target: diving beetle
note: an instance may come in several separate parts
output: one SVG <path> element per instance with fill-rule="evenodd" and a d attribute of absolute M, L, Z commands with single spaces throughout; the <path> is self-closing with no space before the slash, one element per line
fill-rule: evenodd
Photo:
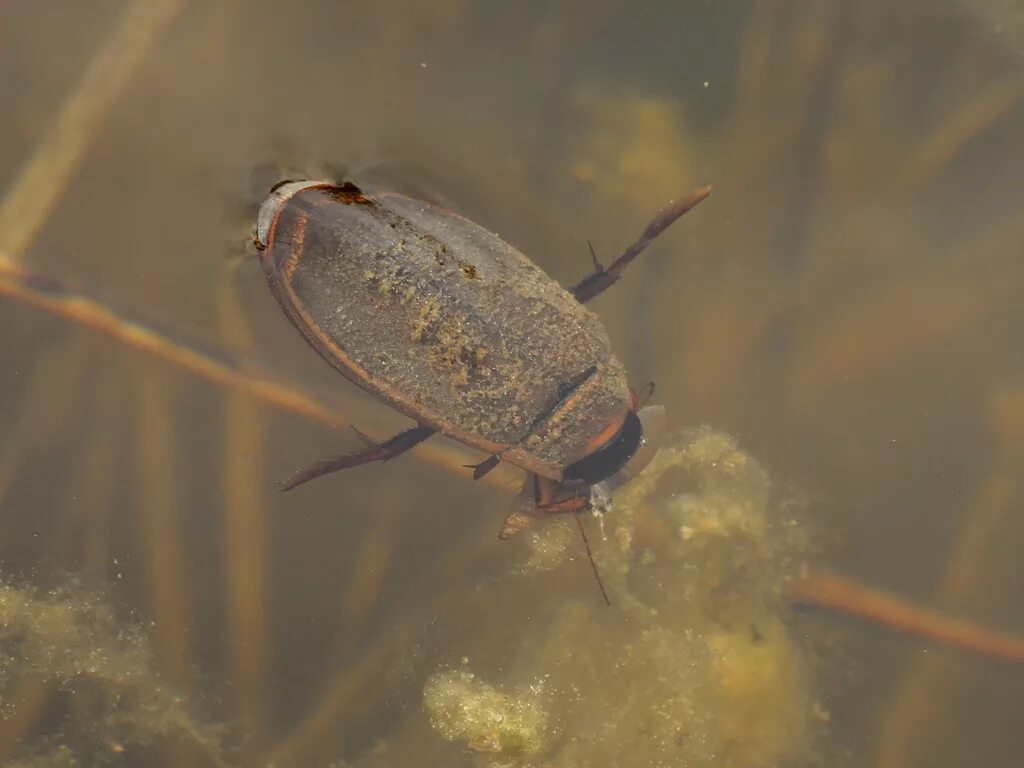
<path fill-rule="evenodd" d="M 594 258 L 594 272 L 567 291 L 498 235 L 442 207 L 398 193 L 365 193 L 352 182 L 284 181 L 273 187 L 259 208 L 254 239 L 274 298 L 309 344 L 342 375 L 415 421 L 416 425 L 379 444 L 365 439 L 366 449 L 323 461 L 297 473 L 281 487 L 288 489 L 330 472 L 394 458 L 438 432 L 490 455 L 472 469 L 477 480 L 504 460 L 527 471 L 526 479 L 501 532 L 502 538 L 525 528 L 540 513 L 572 512 L 607 503 L 609 490 L 635 474 L 653 455 L 664 420 L 663 408 L 646 405 L 630 387 L 599 318 L 583 305 L 616 282 L 627 265 L 665 229 L 708 196 L 710 188 L 702 188 L 656 215 L 640 238 L 606 269 Z"/>

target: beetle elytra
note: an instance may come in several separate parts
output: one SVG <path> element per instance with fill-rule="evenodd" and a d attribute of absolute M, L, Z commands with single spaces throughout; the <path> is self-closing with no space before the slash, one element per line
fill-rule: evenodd
<path fill-rule="evenodd" d="M 472 472 L 477 479 L 504 460 L 527 471 L 526 481 L 501 532 L 503 537 L 521 530 L 540 513 L 579 511 L 636 472 L 651 455 L 664 413 L 658 406 L 642 407 L 598 317 L 583 305 L 618 280 L 623 270 L 655 237 L 710 194 L 706 186 L 660 212 L 639 237 L 608 269 L 595 262 L 595 271 L 571 289 L 564 289 L 519 251 L 483 227 L 435 205 L 398 194 L 366 194 L 350 182 L 287 181 L 273 188 L 259 209 L 255 240 L 268 282 L 277 301 L 308 343 L 342 375 L 414 420 L 416 425 L 381 443 L 370 443 L 364 450 L 324 461 L 296 474 L 284 486 L 290 488 L 327 473 L 400 455 L 438 431 L 489 455 Z"/>

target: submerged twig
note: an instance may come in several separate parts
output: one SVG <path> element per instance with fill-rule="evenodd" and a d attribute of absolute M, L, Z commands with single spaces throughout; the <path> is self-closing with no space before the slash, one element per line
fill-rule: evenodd
<path fill-rule="evenodd" d="M 9 261 L 0 252 L 0 296 L 6 296 L 111 337 L 118 341 L 219 385 L 244 392 L 274 407 L 335 428 L 345 426 L 349 420 L 346 415 L 298 387 L 279 380 L 262 371 L 256 364 L 223 350 L 206 352 L 200 351 L 144 324 L 125 317 L 97 301 L 71 290 L 60 282 L 27 271 Z M 424 461 L 459 473 L 468 453 L 458 452 L 443 442 L 418 445 L 414 452 Z M 495 487 L 512 488 L 517 481 L 517 473 L 498 470 L 488 475 L 483 481 Z"/>
<path fill-rule="evenodd" d="M 1015 80 L 1004 80 L 982 89 L 964 103 L 958 103 L 950 116 L 939 126 L 909 156 L 897 182 L 914 194 L 938 178 L 940 174 L 950 166 L 968 144 L 973 141 L 1021 102 L 1021 88 Z"/>
<path fill-rule="evenodd" d="M 58 442 L 58 437 L 71 429 L 78 415 L 75 409 L 78 401 L 74 396 L 88 362 L 88 346 L 81 343 L 77 336 L 72 336 L 67 342 L 58 344 L 41 355 L 26 382 L 26 395 L 19 405 L 17 418 L 6 435 L 0 454 L 0 502 L 5 500 L 17 476 L 36 451 Z"/>
<path fill-rule="evenodd" d="M 269 653 L 267 596 L 268 592 L 267 539 L 268 501 L 261 484 L 252 480 L 260 475 L 267 443 L 264 424 L 265 411 L 246 393 L 235 390 L 226 392 L 221 482 L 223 501 L 226 591 L 227 595 L 226 654 L 231 672 L 234 708 L 248 735 L 244 753 L 250 757 L 260 749 L 264 738 L 267 704 L 267 664 Z M 248 348 L 252 344 L 247 322 L 231 280 L 223 280 L 218 304 L 222 334 L 235 348 Z"/>
<path fill-rule="evenodd" d="M 68 184 L 86 150 L 96 135 L 104 118 L 128 84 L 152 47 L 183 4 L 183 0 L 134 0 L 123 15 L 119 24 L 87 68 L 81 80 L 63 105 L 60 112 L 0 204 L 0 252 L 15 260 L 20 259 L 43 226 Z"/>
<path fill-rule="evenodd" d="M 138 377 L 136 424 L 138 473 L 139 513 L 142 517 L 141 534 L 148 570 L 147 574 L 151 614 L 156 622 L 155 647 L 160 665 L 179 686 L 187 681 L 192 669 L 191 636 L 187 596 L 188 590 L 182 544 L 180 486 L 175 469 L 174 395 L 165 377 L 155 371 L 143 369 Z"/>
<path fill-rule="evenodd" d="M 984 585 L 981 577 L 987 566 L 991 568 L 985 555 L 993 550 L 991 545 L 1015 510 L 1015 502 L 1024 483 L 1020 476 L 1020 467 L 1024 459 L 1024 391 L 1000 390 L 992 395 L 990 403 L 990 421 L 999 458 L 981 480 L 967 510 L 948 560 L 949 564 L 941 583 L 939 597 L 950 611 L 964 608 L 970 596 L 981 592 Z M 914 659 L 902 676 L 888 710 L 879 742 L 877 762 L 881 766 L 900 766 L 906 763 L 906 754 L 921 731 L 940 718 L 943 706 L 952 694 L 949 667 L 941 657 L 927 656 Z M 945 697 L 936 694 L 939 690 L 945 692 Z"/>
<path fill-rule="evenodd" d="M 818 572 L 807 578 L 790 584 L 790 597 L 798 604 L 817 607 L 886 627 L 955 648 L 1018 663 L 1024 662 L 1024 638 L 986 630 L 973 623 L 936 611 L 921 607 L 888 593 L 824 572 Z"/>
<path fill-rule="evenodd" d="M 268 750 L 261 763 L 268 766 L 288 766 L 310 763 L 323 743 L 337 737 L 338 726 L 356 711 L 366 711 L 390 693 L 380 682 L 382 671 L 393 667 L 396 659 L 408 653 L 414 636 L 422 630 L 422 624 L 414 614 L 382 626 L 381 632 L 360 656 L 335 674 L 325 687 L 322 695 L 305 716 Z M 422 583 L 432 584 L 437 603 L 431 609 L 438 614 L 457 610 L 457 601 L 463 597 L 459 587 L 464 584 L 465 573 L 476 573 L 490 558 L 491 552 L 473 547 L 465 547 L 438 561 L 430 572 L 421 574 Z"/>

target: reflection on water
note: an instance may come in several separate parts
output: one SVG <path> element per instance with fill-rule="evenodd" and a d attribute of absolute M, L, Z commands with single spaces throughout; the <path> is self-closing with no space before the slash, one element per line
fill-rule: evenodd
<path fill-rule="evenodd" d="M 652 378 L 675 426 L 706 423 L 731 434 L 805 499 L 829 566 L 871 584 L 1009 631 L 1024 629 L 1019 603 L 1024 399 L 1021 346 L 1022 79 L 1013 3 L 745 2 L 515 4 L 100 0 L 83 7 L 46 0 L 0 6 L 0 174 L 3 257 L 82 287 L 89 295 L 192 339 L 254 359 L 319 396 L 375 436 L 405 424 L 338 380 L 303 344 L 274 306 L 256 264 L 237 259 L 248 223 L 242 198 L 250 170 L 262 161 L 369 169 L 443 201 L 514 243 L 565 284 L 588 269 L 587 239 L 607 263 L 667 201 L 709 181 L 714 196 L 655 245 L 596 306 L 637 386 Z M 861 626 L 808 624 L 782 610 L 755 621 L 710 581 L 746 550 L 728 545 L 711 559 L 621 554 L 618 532 L 653 524 L 621 512 L 596 552 L 623 601 L 606 613 L 580 560 L 514 580 L 527 544 L 494 540 L 509 498 L 504 490 L 465 482 L 444 442 L 394 463 L 324 480 L 287 496 L 273 493 L 273 479 L 354 444 L 352 436 L 277 412 L 252 395 L 213 384 L 3 295 L 0 560 L 9 590 L 53 609 L 78 594 L 46 600 L 16 585 L 58 586 L 72 572 L 112 609 L 102 647 L 116 627 L 143 626 L 161 684 L 228 728 L 228 764 L 384 764 L 395 755 L 443 755 L 447 764 L 487 764 L 492 736 L 447 743 L 422 709 L 428 676 L 472 674 L 491 703 L 517 696 L 541 654 L 574 653 L 542 703 L 560 729 L 544 755 L 602 765 L 578 735 L 629 722 L 601 755 L 615 765 L 617 749 L 679 764 L 727 765 L 731 748 L 750 749 L 737 765 L 777 756 L 798 764 L 850 750 L 860 765 L 1017 765 L 1018 745 L 1006 714 L 1015 711 L 1017 671 Z M 31 707 L 16 680 L 4 680 L 3 760 L 58 754 L 54 736 L 76 707 L 103 712 L 96 686 L 81 705 L 46 674 Z M 691 725 L 672 759 L 660 721 L 613 714 L 656 679 L 662 663 L 714 699 L 664 681 Z M 839 635 L 840 650 L 819 676 L 787 639 L 801 631 Z M 572 678 L 606 683 L 568 719 Z M 78 759 L 142 765 L 139 750 L 105 748 Z M 731 684 L 749 704 L 753 682 L 772 704 L 725 708 Z M 172 764 L 187 760 L 180 738 L 155 748 Z M 786 574 L 771 571 L 749 586 L 772 593 Z M 557 562 L 559 523 L 542 532 Z M 781 732 L 800 744 L 755 742 Z M 649 625 L 633 615 L 655 607 L 659 618 Z M 689 606 L 710 594 L 698 621 Z"/>

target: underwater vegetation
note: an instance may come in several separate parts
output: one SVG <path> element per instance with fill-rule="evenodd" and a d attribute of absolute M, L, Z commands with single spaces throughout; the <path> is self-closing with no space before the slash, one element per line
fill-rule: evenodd
<path fill-rule="evenodd" d="M 791 621 L 785 585 L 802 571 L 808 549 L 803 526 L 780 511 L 768 473 L 729 436 L 707 428 L 679 434 L 635 483 L 621 490 L 609 515 L 590 523 L 592 547 L 613 605 L 608 609 L 597 597 L 595 585 L 574 597 L 561 583 L 586 584 L 571 573 L 590 571 L 573 520 L 550 520 L 519 543 L 521 563 L 504 576 L 482 582 L 463 598 L 479 631 L 450 629 L 443 647 L 457 656 L 428 676 L 422 704 L 438 736 L 460 748 L 429 753 L 436 763 L 490 766 L 695 766 L 750 767 L 817 764 L 827 713 L 816 697 L 814 685 L 815 653 Z M 401 733 L 366 759 L 367 766 L 403 763 L 424 745 L 414 729 L 417 746 L 403 744 Z M 560 597 L 540 605 L 529 596 L 538 592 Z"/>
<path fill-rule="evenodd" d="M 100 595 L 73 583 L 45 593 L 31 587 L 0 586 L 0 731 L 19 726 L 19 721 L 41 713 L 46 725 L 4 757 L 3 765 L 17 768 L 143 764 L 169 749 L 189 765 L 226 766 L 222 752 L 223 727 L 201 721 L 192 705 L 157 673 L 149 639 L 142 628 L 120 619 Z"/>
<path fill-rule="evenodd" d="M 456 597 L 467 604 L 475 630 L 465 631 L 462 617 L 444 617 L 406 670 L 406 684 L 422 687 L 422 709 L 411 711 L 392 737 L 382 739 L 353 766 L 402 765 L 419 754 L 421 759 L 488 766 L 700 766 L 733 768 L 815 763 L 826 712 L 814 695 L 814 653 L 791 625 L 785 584 L 802 572 L 807 546 L 802 526 L 776 509 L 769 475 L 731 437 L 707 428 L 685 432 L 659 452 L 645 474 L 621 492 L 610 515 L 591 521 L 593 548 L 613 605 L 596 600 L 596 586 L 577 576 L 589 572 L 574 522 L 558 517 L 520 537 L 516 565 L 503 575 L 472 584 Z M 151 644 L 142 627 L 120 620 L 101 597 L 73 584 L 47 593 L 9 586 L 0 589 L 0 696 L 6 718 L 30 717 L 33 699 L 46 703 L 46 728 L 21 744 L 6 764 L 20 766 L 132 765 L 162 753 L 193 764 L 230 765 L 238 758 L 223 747 L 227 729 L 198 718 L 194 704 L 155 672 Z M 538 590 L 562 594 L 540 605 L 532 597 Z"/>

